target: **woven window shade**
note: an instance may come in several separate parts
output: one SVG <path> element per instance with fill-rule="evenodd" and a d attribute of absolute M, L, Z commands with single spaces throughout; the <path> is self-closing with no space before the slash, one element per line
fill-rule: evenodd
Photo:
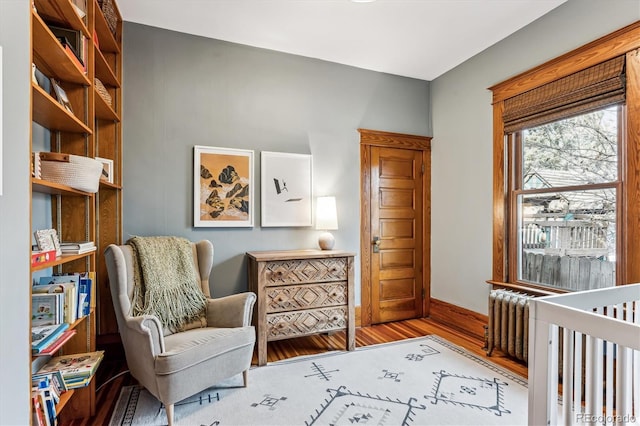
<path fill-rule="evenodd" d="M 624 73 L 625 57 L 620 56 L 536 88 L 505 100 L 503 118 L 505 132 L 509 133 L 555 121 L 591 111 L 610 105 L 625 101 L 625 77 Z"/>

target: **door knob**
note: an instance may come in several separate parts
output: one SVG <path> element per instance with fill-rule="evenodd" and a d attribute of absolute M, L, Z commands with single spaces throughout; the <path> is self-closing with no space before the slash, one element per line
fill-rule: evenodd
<path fill-rule="evenodd" d="M 381 239 L 377 236 L 373 238 L 373 251 L 374 253 L 378 253 L 380 250 Z"/>

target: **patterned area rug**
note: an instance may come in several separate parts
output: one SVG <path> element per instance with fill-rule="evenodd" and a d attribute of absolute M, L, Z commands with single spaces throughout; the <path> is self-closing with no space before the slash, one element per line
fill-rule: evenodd
<path fill-rule="evenodd" d="M 359 348 L 351 352 L 341 351 L 290 359 L 249 370 L 249 386 L 243 389 L 240 375 L 175 405 L 175 422 L 181 425 L 394 425 L 525 425 L 527 421 L 527 381 L 437 336 L 427 337 Z M 167 420 L 163 406 L 145 390 L 137 385 L 123 388 L 109 425 L 167 425 Z"/>

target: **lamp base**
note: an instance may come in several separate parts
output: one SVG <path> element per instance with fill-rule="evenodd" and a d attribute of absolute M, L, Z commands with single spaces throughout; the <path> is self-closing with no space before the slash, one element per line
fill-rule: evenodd
<path fill-rule="evenodd" d="M 332 234 L 328 232 L 322 232 L 324 233 L 320 234 L 318 242 L 319 246 L 322 250 L 332 250 L 335 244 L 335 240 Z"/>

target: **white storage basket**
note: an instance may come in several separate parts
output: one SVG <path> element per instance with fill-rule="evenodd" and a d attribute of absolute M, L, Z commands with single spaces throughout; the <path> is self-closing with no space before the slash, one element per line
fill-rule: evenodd
<path fill-rule="evenodd" d="M 100 178 L 103 168 L 102 163 L 91 158 L 81 156 L 69 155 L 69 162 L 53 161 L 41 160 L 41 179 L 65 185 L 81 191 L 93 193 L 98 192 Z"/>

